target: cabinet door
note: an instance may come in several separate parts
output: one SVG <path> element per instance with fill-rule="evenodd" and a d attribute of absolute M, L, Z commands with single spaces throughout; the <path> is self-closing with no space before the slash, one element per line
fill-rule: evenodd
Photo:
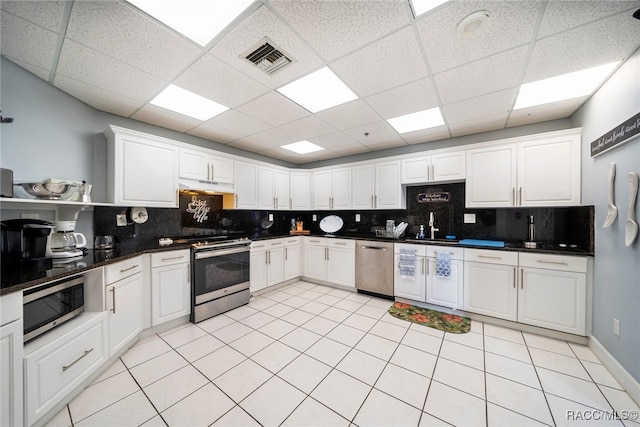
<path fill-rule="evenodd" d="M 525 206 L 559 206 L 580 205 L 581 195 L 580 172 L 580 136 L 575 134 L 565 135 L 520 143 L 518 147 L 518 205 Z"/>
<path fill-rule="evenodd" d="M 152 325 L 155 326 L 168 321 L 190 314 L 191 309 L 190 288 L 190 264 L 186 263 L 180 264 L 152 268 L 151 304 L 152 310 Z"/>
<path fill-rule="evenodd" d="M 395 161 L 376 165 L 376 184 L 375 209 L 398 209 L 402 208 L 402 194 L 400 180 L 400 161 Z"/>
<path fill-rule="evenodd" d="M 463 151 L 456 152 L 435 154 L 432 157 L 432 162 L 431 181 L 435 182 L 461 180 L 465 179 L 466 173 L 466 153 Z"/>
<path fill-rule="evenodd" d="M 521 280 L 518 298 L 518 321 L 523 323 L 580 335 L 585 335 L 586 325 L 586 275 L 582 273 L 567 272 L 532 268 L 521 268 Z"/>
<path fill-rule="evenodd" d="M 431 180 L 431 157 L 426 155 L 425 157 L 421 157 L 402 160 L 401 164 L 402 176 L 401 183 L 404 184 L 427 183 Z"/>
<path fill-rule="evenodd" d="M 311 201 L 310 174 L 306 172 L 290 172 L 290 184 L 291 210 L 307 210 L 311 208 Z"/>
<path fill-rule="evenodd" d="M 259 176 L 258 183 L 259 189 L 258 193 L 259 201 L 259 208 L 271 210 L 276 208 L 276 200 L 274 191 L 275 171 L 269 168 L 259 167 Z"/>
<path fill-rule="evenodd" d="M 326 281 L 327 279 L 327 262 L 326 258 L 327 254 L 327 246 L 318 246 L 304 245 L 304 252 L 305 256 L 304 261 L 304 275 L 309 278 Z"/>
<path fill-rule="evenodd" d="M 400 297 L 422 302 L 426 302 L 426 258 L 421 256 L 416 256 L 415 261 L 414 278 L 405 277 L 403 278 L 400 273 L 400 254 L 396 253 L 394 256 L 395 274 L 394 281 L 394 295 Z"/>
<path fill-rule="evenodd" d="M 267 280 L 267 286 L 272 286 L 276 284 L 282 283 L 284 280 L 284 247 L 270 247 L 267 252 L 268 261 Z"/>
<path fill-rule="evenodd" d="M 355 249 L 342 249 L 329 246 L 327 254 L 327 281 L 340 285 L 347 286 L 355 288 Z"/>
<path fill-rule="evenodd" d="M 374 180 L 375 169 L 374 165 L 356 166 L 352 168 L 352 205 L 353 209 L 370 209 L 374 208 L 374 196 L 375 191 L 374 187 L 375 179 Z"/>
<path fill-rule="evenodd" d="M 301 245 L 298 243 L 290 243 L 286 242 L 284 250 L 284 280 L 290 280 L 297 277 L 301 276 Z"/>
<path fill-rule="evenodd" d="M 212 170 L 211 174 L 213 182 L 224 183 L 234 183 L 234 161 L 231 159 L 220 157 L 210 157 L 210 166 Z"/>
<path fill-rule="evenodd" d="M 332 202 L 331 209 L 347 209 L 351 208 L 351 169 L 338 169 L 332 171 Z"/>
<path fill-rule="evenodd" d="M 494 147 L 467 151 L 467 165 L 465 193 L 466 207 L 513 207 L 515 202 L 516 174 L 516 145 L 503 145 Z"/>
<path fill-rule="evenodd" d="M 207 172 L 208 164 L 208 155 L 202 152 L 184 149 L 180 149 L 179 170 L 179 174 L 180 178 L 199 180 L 207 180 L 208 178 Z"/>
<path fill-rule="evenodd" d="M 23 418 L 23 321 L 19 319 L 0 327 L 0 378 L 3 378 L 0 382 L 0 426 L 23 426 Z"/>
<path fill-rule="evenodd" d="M 276 200 L 276 208 L 286 210 L 290 209 L 290 186 L 289 179 L 290 181 L 289 173 L 285 171 L 276 170 L 274 178 L 274 192 Z"/>
<path fill-rule="evenodd" d="M 476 313 L 514 321 L 517 321 L 517 308 L 516 267 L 502 265 L 471 262 L 464 262 L 464 310 Z"/>
<path fill-rule="evenodd" d="M 331 209 L 332 185 L 332 173 L 329 169 L 325 171 L 313 172 L 313 205 L 315 209 Z"/>
<path fill-rule="evenodd" d="M 456 309 L 462 309 L 463 305 L 463 261 L 451 260 L 451 272 L 450 277 L 441 277 L 436 274 L 436 258 L 428 258 L 428 272 L 426 290 L 426 302 Z"/>
<path fill-rule="evenodd" d="M 110 356 L 114 355 L 139 334 L 142 329 L 142 312 L 140 308 L 140 303 L 142 299 L 143 284 L 142 283 L 142 275 L 139 273 L 110 285 L 106 287 L 106 298 L 108 315 Z"/>
<path fill-rule="evenodd" d="M 236 200 L 235 207 L 238 209 L 254 209 L 258 207 L 258 165 L 234 161 L 235 179 L 235 196 Z"/>
<path fill-rule="evenodd" d="M 267 286 L 267 257 L 265 249 L 259 250 L 255 250 L 252 248 L 250 255 L 250 291 L 253 292 L 263 289 Z"/>

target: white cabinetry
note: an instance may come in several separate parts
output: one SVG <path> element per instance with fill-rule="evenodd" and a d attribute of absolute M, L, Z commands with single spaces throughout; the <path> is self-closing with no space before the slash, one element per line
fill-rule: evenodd
<path fill-rule="evenodd" d="M 103 312 L 84 314 L 27 344 L 25 348 L 24 366 L 25 372 L 25 425 L 32 425 L 41 417 L 52 409 L 102 365 L 109 357 L 107 338 L 107 314 Z"/>
<path fill-rule="evenodd" d="M 250 291 L 254 292 L 267 287 L 280 283 L 284 281 L 284 251 L 285 239 L 278 239 L 274 240 L 268 240 L 252 242 L 251 246 L 250 261 Z"/>
<path fill-rule="evenodd" d="M 304 276 L 309 278 L 340 285 L 355 288 L 355 240 L 341 239 L 313 238 L 308 236 L 304 243 Z"/>
<path fill-rule="evenodd" d="M 0 297 L 0 403 L 0 426 L 23 426 L 23 327 L 22 314 L 23 306 L 21 292 L 17 292 Z"/>
<path fill-rule="evenodd" d="M 311 208 L 311 197 L 310 178 L 311 176 L 309 172 L 292 171 L 290 174 L 290 187 L 291 209 L 294 210 L 307 210 Z"/>
<path fill-rule="evenodd" d="M 427 278 L 426 267 L 427 257 L 426 259 L 427 246 L 419 244 L 394 244 L 394 263 L 395 267 L 394 284 L 394 296 L 421 302 L 426 302 L 426 280 Z M 408 269 L 402 275 L 401 262 L 406 262 Z M 401 259 L 401 252 L 405 252 L 405 259 Z M 413 275 L 410 274 L 411 270 L 411 266 L 413 266 Z"/>
<path fill-rule="evenodd" d="M 156 326 L 165 322 L 185 316 L 190 314 L 191 309 L 190 270 L 190 251 L 187 249 L 174 251 L 155 253 L 151 254 L 152 277 L 151 282 L 151 318 L 152 326 Z"/>
<path fill-rule="evenodd" d="M 235 208 L 240 209 L 254 209 L 258 208 L 258 165 L 254 164 L 237 161 L 234 162 L 235 178 Z"/>
<path fill-rule="evenodd" d="M 327 210 L 332 209 L 347 209 L 351 208 L 351 168 L 336 169 L 317 171 L 313 172 L 313 192 L 314 208 Z"/>
<path fill-rule="evenodd" d="M 518 264 L 518 253 L 494 250 L 472 249 L 464 248 L 464 310 L 476 313 L 514 321 L 517 321 L 517 303 L 516 272 Z"/>
<path fill-rule="evenodd" d="M 520 253 L 520 285 L 518 297 L 518 321 L 523 323 L 585 336 L 586 328 L 586 286 L 587 258 L 579 257 L 530 253 Z"/>
<path fill-rule="evenodd" d="M 375 206 L 375 166 L 371 164 L 352 167 L 352 209 L 373 209 Z"/>
<path fill-rule="evenodd" d="M 580 146 L 580 130 L 572 130 L 519 138 L 504 143 L 467 151 L 466 207 L 557 206 L 580 205 L 580 171 L 581 167 Z"/>
<path fill-rule="evenodd" d="M 106 309 L 108 313 L 109 335 L 109 356 L 113 356 L 136 338 L 142 330 L 143 319 L 141 306 L 144 302 L 142 296 L 143 292 L 142 261 L 141 257 L 136 257 L 131 259 L 106 266 L 105 270 L 106 284 L 105 293 Z"/>
<path fill-rule="evenodd" d="M 327 238 L 306 237 L 304 243 L 304 276 L 313 279 L 324 281 L 327 279 Z"/>
<path fill-rule="evenodd" d="M 427 246 L 427 271 L 426 302 L 451 308 L 458 309 L 462 309 L 464 303 L 463 299 L 464 277 L 464 257 L 462 248 L 455 248 L 444 246 Z M 438 254 L 442 252 L 448 253 L 450 260 L 450 273 L 449 277 L 442 276 L 437 274 L 436 266 Z"/>
<path fill-rule="evenodd" d="M 454 181 L 465 179 L 465 173 L 466 153 L 463 151 L 455 151 L 453 152 L 444 152 L 431 155 L 404 159 L 402 161 L 402 184 L 416 184 L 434 182 Z"/>
<path fill-rule="evenodd" d="M 121 128 L 110 126 L 105 133 L 107 140 L 107 201 L 118 205 L 131 206 L 162 207 L 178 207 L 178 148 L 169 140 Z"/>
<path fill-rule="evenodd" d="M 393 209 L 402 208 L 402 190 L 400 182 L 400 161 L 391 161 L 382 163 L 360 165 L 352 168 L 352 207 L 355 209 Z"/>
<path fill-rule="evenodd" d="M 301 238 L 299 237 L 284 238 L 284 280 L 290 280 L 302 275 L 301 266 Z"/>
<path fill-rule="evenodd" d="M 289 172 L 260 166 L 259 169 L 259 209 L 290 209 Z"/>
<path fill-rule="evenodd" d="M 200 151 L 181 148 L 179 152 L 179 174 L 180 178 L 220 183 L 233 183 L 234 179 L 234 173 L 233 160 L 215 155 L 205 151 Z"/>

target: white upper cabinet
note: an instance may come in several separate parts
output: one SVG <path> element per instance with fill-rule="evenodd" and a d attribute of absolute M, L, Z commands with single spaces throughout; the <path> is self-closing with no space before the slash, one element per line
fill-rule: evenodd
<path fill-rule="evenodd" d="M 353 209 L 373 209 L 375 206 L 374 202 L 375 194 L 375 167 L 372 163 L 367 165 L 357 166 L 352 168 L 352 205 Z"/>
<path fill-rule="evenodd" d="M 360 165 L 352 168 L 352 205 L 353 209 L 393 209 L 402 208 L 403 194 L 400 182 L 400 161 L 392 161 L 381 163 Z"/>
<path fill-rule="evenodd" d="M 466 159 L 465 151 L 456 151 L 439 153 L 428 156 L 423 156 L 408 158 L 402 160 L 402 184 L 416 184 L 434 182 L 455 181 L 465 179 L 466 173 L 465 167 Z"/>
<path fill-rule="evenodd" d="M 228 158 L 220 157 L 208 152 L 180 148 L 179 173 L 180 178 L 220 183 L 233 183 L 234 179 L 234 173 L 233 160 Z"/>
<path fill-rule="evenodd" d="M 169 140 L 121 128 L 110 126 L 105 133 L 107 140 L 107 201 L 118 205 L 129 206 L 162 207 L 178 207 L 178 148 Z"/>
<path fill-rule="evenodd" d="M 258 165 L 254 164 L 237 161 L 234 162 L 235 176 L 235 209 L 254 209 L 258 208 Z"/>
<path fill-rule="evenodd" d="M 290 187 L 290 200 L 291 198 L 290 206 L 292 210 L 307 210 L 311 209 L 310 173 L 308 172 L 293 171 L 289 173 L 290 179 L 289 183 Z"/>
<path fill-rule="evenodd" d="M 281 170 L 260 166 L 259 169 L 259 177 L 258 181 L 259 187 L 259 209 L 290 209 L 289 172 Z"/>
<path fill-rule="evenodd" d="M 509 143 L 476 149 L 467 151 L 466 207 L 556 206 L 570 206 L 579 205 L 581 200 L 580 176 L 581 172 L 580 141 L 581 134 L 579 128 L 563 131 L 514 139 Z"/>
<path fill-rule="evenodd" d="M 315 209 L 322 209 L 326 210 L 335 209 L 351 209 L 351 168 L 341 168 L 339 169 L 316 171 L 313 174 L 313 205 Z"/>

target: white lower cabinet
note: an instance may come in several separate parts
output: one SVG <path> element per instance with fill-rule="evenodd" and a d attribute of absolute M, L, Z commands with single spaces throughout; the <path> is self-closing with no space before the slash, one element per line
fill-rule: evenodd
<path fill-rule="evenodd" d="M 518 264 L 518 253 L 510 252 L 464 248 L 464 299 L 463 310 L 513 321 L 517 321 L 517 299 L 516 272 Z"/>
<path fill-rule="evenodd" d="M 327 238 L 306 237 L 304 244 L 304 276 L 313 279 L 325 281 L 327 280 Z"/>
<path fill-rule="evenodd" d="M 426 302 L 426 290 L 427 270 L 426 246 L 419 244 L 394 244 L 394 296 L 421 302 Z M 411 266 L 413 266 L 413 274 L 411 274 Z M 404 256 L 400 256 L 404 253 Z"/>
<path fill-rule="evenodd" d="M 279 239 L 275 240 L 264 240 L 251 243 L 250 264 L 250 291 L 254 292 L 279 283 L 284 282 L 284 270 L 285 266 L 284 255 L 284 239 Z"/>
<path fill-rule="evenodd" d="M 426 302 L 451 308 L 458 309 L 462 309 L 464 301 L 463 300 L 464 277 L 463 248 L 458 248 L 431 246 L 427 246 L 427 253 Z M 442 252 L 448 253 L 450 260 L 450 273 L 448 277 L 437 274 L 437 264 L 438 254 Z"/>
<path fill-rule="evenodd" d="M 308 237 L 304 243 L 304 276 L 309 278 L 355 288 L 355 240 L 343 239 L 335 239 Z"/>
<path fill-rule="evenodd" d="M 129 260 L 119 262 L 106 267 L 107 284 L 105 290 L 105 299 L 108 316 L 110 357 L 114 355 L 137 337 L 142 330 L 143 320 L 141 305 L 143 301 L 143 292 L 142 261 L 140 256 Z M 113 282 L 113 278 L 119 279 Z"/>
<path fill-rule="evenodd" d="M 20 291 L 0 298 L 0 380 L 0 426 L 23 426 L 23 332 L 22 309 L 22 295 Z"/>
<path fill-rule="evenodd" d="M 157 253 L 151 255 L 152 276 L 151 281 L 151 321 L 153 327 L 166 322 L 190 314 L 191 310 L 190 267 L 190 249 Z"/>
<path fill-rule="evenodd" d="M 293 279 L 302 275 L 301 262 L 301 237 L 284 238 L 284 279 L 285 281 Z"/>
<path fill-rule="evenodd" d="M 109 358 L 107 335 L 107 313 L 103 312 L 84 313 L 84 314 L 26 345 L 24 361 L 25 377 L 25 425 L 31 425 L 66 398 L 68 394 L 84 381 Z"/>

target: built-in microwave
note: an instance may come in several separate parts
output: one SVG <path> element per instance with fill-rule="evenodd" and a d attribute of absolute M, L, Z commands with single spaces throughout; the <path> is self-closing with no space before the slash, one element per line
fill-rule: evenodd
<path fill-rule="evenodd" d="M 29 341 L 75 317 L 84 312 L 84 302 L 83 275 L 52 282 L 36 287 L 28 289 L 23 292 L 23 308 L 24 342 Z"/>

